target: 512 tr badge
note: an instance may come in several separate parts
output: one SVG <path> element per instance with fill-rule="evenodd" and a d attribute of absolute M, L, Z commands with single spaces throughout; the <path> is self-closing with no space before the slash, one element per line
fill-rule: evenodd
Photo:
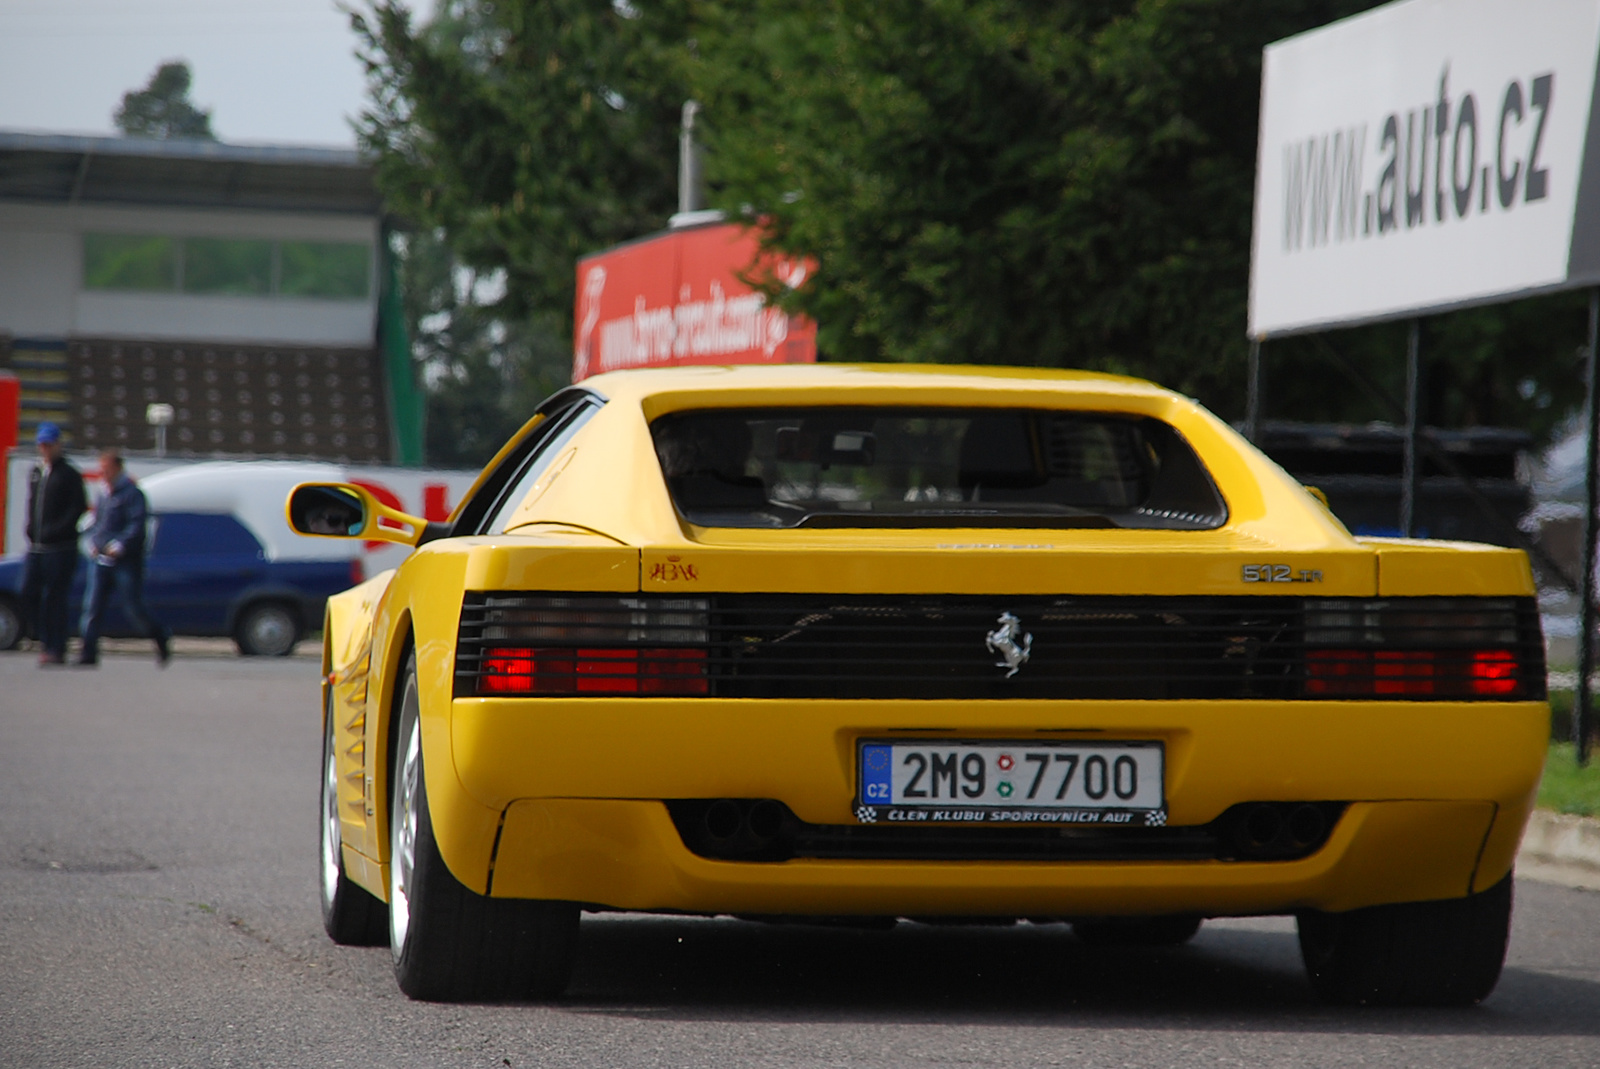
<path fill-rule="evenodd" d="M 1248 564 L 1242 566 L 1242 581 L 1246 583 L 1320 583 L 1324 578 L 1321 570 L 1302 569 L 1296 570 L 1286 564 Z"/>

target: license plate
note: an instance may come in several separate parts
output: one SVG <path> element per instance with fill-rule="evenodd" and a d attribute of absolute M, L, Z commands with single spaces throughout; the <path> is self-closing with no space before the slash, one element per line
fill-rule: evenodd
<path fill-rule="evenodd" d="M 972 823 L 1164 824 L 1164 748 L 1161 742 L 967 741 L 897 741 L 863 740 L 858 743 L 858 792 L 856 814 L 861 823 Z"/>

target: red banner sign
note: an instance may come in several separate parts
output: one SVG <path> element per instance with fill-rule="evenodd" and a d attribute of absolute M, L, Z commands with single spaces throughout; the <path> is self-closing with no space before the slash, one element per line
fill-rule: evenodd
<path fill-rule="evenodd" d="M 815 363 L 815 323 L 768 306 L 764 296 L 739 279 L 740 275 L 756 278 L 771 277 L 792 288 L 801 285 L 811 267 L 806 262 L 761 255 L 754 233 L 737 224 L 718 224 L 672 231 L 620 246 L 580 260 L 577 271 L 573 383 L 598 373 L 629 368 L 712 364 Z"/>

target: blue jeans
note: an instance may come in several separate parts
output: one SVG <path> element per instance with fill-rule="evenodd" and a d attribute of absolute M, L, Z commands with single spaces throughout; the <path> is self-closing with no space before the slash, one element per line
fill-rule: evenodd
<path fill-rule="evenodd" d="M 60 549 L 30 550 L 25 559 L 21 599 L 25 616 L 30 620 L 33 634 L 39 639 L 45 653 L 57 656 L 64 656 L 69 630 L 69 604 L 70 592 L 79 557 L 76 545 L 70 545 Z"/>
<path fill-rule="evenodd" d="M 96 661 L 105 610 L 113 589 L 117 592 L 123 614 L 144 636 L 154 639 L 159 648 L 164 647 L 171 633 L 157 621 L 153 620 L 143 602 L 143 560 L 136 558 L 122 560 L 112 564 L 92 563 L 89 568 L 88 582 L 80 628 L 83 642 L 81 660 L 88 662 Z"/>

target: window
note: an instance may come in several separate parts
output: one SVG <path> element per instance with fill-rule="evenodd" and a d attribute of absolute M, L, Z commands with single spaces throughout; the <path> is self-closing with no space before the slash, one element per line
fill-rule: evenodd
<path fill-rule="evenodd" d="M 279 294 L 287 296 L 357 299 L 368 296 L 370 250 L 364 245 L 309 242 L 281 242 L 280 247 L 281 267 Z"/>
<path fill-rule="evenodd" d="M 582 402 L 552 416 L 538 442 L 523 465 L 488 515 L 483 533 L 498 534 L 505 532 L 507 523 L 541 476 L 576 434 L 598 410 L 597 406 Z"/>
<path fill-rule="evenodd" d="M 1209 529 L 1223 524 L 1227 509 L 1198 458 L 1176 430 L 1157 420 L 1110 413 L 991 409 L 841 408 L 718 410 L 672 414 L 652 423 L 652 435 L 668 488 L 680 513 L 695 525 L 731 527 L 1067 527 Z"/>
<path fill-rule="evenodd" d="M 271 241 L 209 238 L 188 238 L 183 241 L 183 292 L 199 294 L 265 296 L 271 292 L 273 246 Z"/>
<path fill-rule="evenodd" d="M 84 289 L 129 292 L 180 292 L 202 295 L 362 300 L 370 295 L 372 248 L 368 244 L 254 239 L 86 233 L 83 237 Z"/>
<path fill-rule="evenodd" d="M 90 289 L 159 292 L 174 292 L 178 287 L 179 242 L 169 237 L 108 234 L 85 234 L 84 239 L 84 287 Z"/>
<path fill-rule="evenodd" d="M 527 493 L 517 494 L 513 484 L 520 484 L 525 467 L 543 457 L 546 465 L 557 453 L 546 451 L 546 446 L 576 415 L 580 425 L 604 404 L 604 400 L 586 389 L 569 387 L 548 398 L 534 413 L 538 420 L 511 447 L 500 462 L 486 471 L 475 491 L 459 506 L 451 531 L 452 536 L 483 534 L 508 517 Z"/>

